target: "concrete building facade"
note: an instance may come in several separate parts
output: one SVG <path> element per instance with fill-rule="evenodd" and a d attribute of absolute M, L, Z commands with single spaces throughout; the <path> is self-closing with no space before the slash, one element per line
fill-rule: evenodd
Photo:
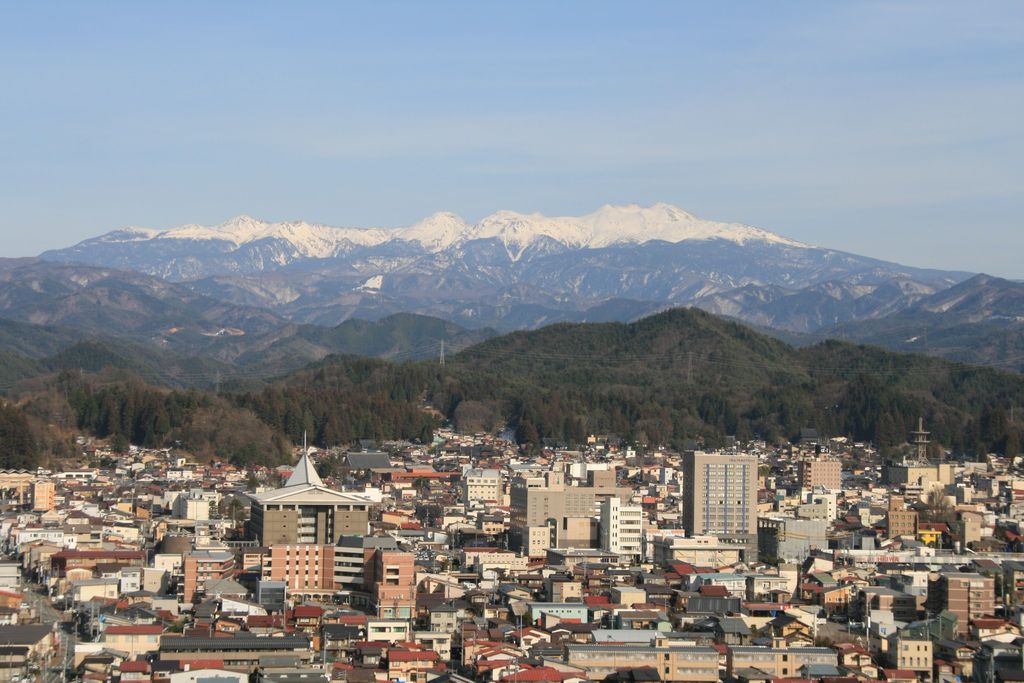
<path fill-rule="evenodd" d="M 755 456 L 718 454 L 690 451 L 683 454 L 683 475 L 682 525 L 689 535 L 712 535 L 735 542 L 743 547 L 745 562 L 755 560 L 757 555 L 757 510 L 758 462 Z"/>
<path fill-rule="evenodd" d="M 265 546 L 302 544 L 333 545 L 344 535 L 362 535 L 368 532 L 369 511 L 372 501 L 365 496 L 336 491 L 325 487 L 305 453 L 295 468 L 285 487 L 252 496 L 249 527 L 251 533 Z"/>
<path fill-rule="evenodd" d="M 641 506 L 623 505 L 621 500 L 617 497 L 609 497 L 601 505 L 600 528 L 601 549 L 610 552 L 638 560 L 642 555 L 643 521 L 643 510 Z"/>

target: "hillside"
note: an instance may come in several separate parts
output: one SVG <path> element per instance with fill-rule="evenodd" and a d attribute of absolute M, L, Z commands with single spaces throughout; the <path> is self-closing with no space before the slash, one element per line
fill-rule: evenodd
<path fill-rule="evenodd" d="M 468 330 L 450 322 L 437 318 L 412 314 L 395 314 L 376 321 L 351 319 L 331 328 L 308 325 L 294 326 L 277 334 L 278 338 L 264 348 L 256 348 L 241 354 L 234 359 L 234 364 L 252 368 L 248 375 L 257 368 L 263 370 L 268 376 L 296 370 L 332 354 L 352 355 L 400 360 L 418 360 L 438 357 L 443 343 L 446 353 L 450 354 L 496 335 L 492 329 Z"/>
<path fill-rule="evenodd" d="M 428 408 L 433 406 L 465 430 L 513 428 L 520 442 L 534 447 L 546 442 L 574 445 L 594 433 L 611 433 L 642 444 L 680 446 L 692 438 L 712 446 L 728 435 L 774 441 L 794 439 L 802 427 L 815 427 L 825 435 L 843 435 L 891 446 L 901 444 L 920 415 L 938 442 L 958 453 L 1019 452 L 1022 426 L 1007 415 L 1009 407 L 1024 405 L 1024 376 L 927 357 L 832 341 L 798 349 L 743 326 L 697 310 L 675 309 L 631 323 L 562 324 L 493 338 L 455 354 L 444 367 L 435 361 L 399 362 L 334 354 L 281 380 L 246 390 L 241 384 L 218 396 L 203 390 L 171 391 L 150 386 L 132 374 L 131 355 L 121 358 L 118 349 L 82 342 L 49 359 L 23 361 L 48 370 L 71 369 L 35 382 L 23 382 L 12 398 L 36 424 L 73 426 L 99 436 L 155 445 L 178 443 L 197 452 L 243 463 L 281 457 L 286 442 L 299 442 L 305 433 L 318 446 L 344 445 L 361 438 L 429 440 L 436 422 Z M 88 370 L 119 365 L 129 371 Z"/>
<path fill-rule="evenodd" d="M 697 310 L 676 309 L 629 324 L 566 324 L 494 338 L 456 355 L 444 369 L 432 367 L 428 395 L 435 406 L 464 428 L 513 427 L 521 441 L 536 443 L 545 438 L 573 444 L 591 433 L 610 432 L 645 442 L 681 445 L 684 440 L 701 437 L 714 441 L 725 434 L 788 440 L 810 425 L 829 435 L 848 435 L 889 445 L 900 443 L 918 416 L 924 417 L 937 440 L 959 451 L 1016 449 L 1018 425 L 1006 421 L 1005 406 L 1024 404 L 1024 377 L 917 355 L 898 354 L 871 347 L 831 342 L 800 349 Z M 348 364 L 342 359 L 336 368 L 327 363 L 290 379 L 295 384 L 333 383 Z"/>
<path fill-rule="evenodd" d="M 979 275 L 921 300 L 912 307 L 881 318 L 838 325 L 815 336 L 871 343 L 896 351 L 924 353 L 969 363 L 1024 372 L 1024 284 L 986 275 Z"/>

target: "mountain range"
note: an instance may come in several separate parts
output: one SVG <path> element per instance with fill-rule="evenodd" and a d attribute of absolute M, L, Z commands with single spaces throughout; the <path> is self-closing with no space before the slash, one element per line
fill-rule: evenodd
<path fill-rule="evenodd" d="M 1013 306 L 1022 284 L 961 272 L 916 268 L 810 245 L 753 226 L 704 220 L 669 204 L 606 206 L 578 218 L 500 211 L 472 224 L 451 213 L 438 213 L 404 228 L 340 228 L 302 222 L 271 223 L 244 216 L 213 226 L 189 225 L 167 229 L 126 227 L 32 259 L 0 261 L 0 317 L 91 336 L 125 338 L 186 357 L 205 357 L 250 371 L 287 371 L 330 353 L 346 352 L 403 358 L 438 352 L 442 337 L 453 349 L 498 333 L 564 322 L 632 321 L 668 308 L 690 305 L 752 325 L 800 343 L 834 336 L 909 351 L 921 351 L 1021 369 L 1021 321 Z M 416 314 L 418 318 L 395 319 L 359 344 L 354 327 L 400 314 Z M 929 345 L 908 341 L 928 328 Z M 943 297 L 971 291 L 943 309 Z"/>

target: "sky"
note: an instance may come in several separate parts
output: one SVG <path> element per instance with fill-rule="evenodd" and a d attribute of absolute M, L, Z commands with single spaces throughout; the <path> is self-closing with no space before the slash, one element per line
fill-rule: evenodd
<path fill-rule="evenodd" d="M 446 209 L 473 221 L 500 209 L 561 215 L 585 214 L 603 204 L 669 202 L 704 218 L 755 225 L 803 241 L 912 265 L 1024 277 L 1024 2 L 587 2 L 3 3 L 0 16 L 0 256 L 32 255 L 126 226 L 170 227 L 186 223 L 216 224 L 238 214 L 350 226 L 399 226 Z"/>

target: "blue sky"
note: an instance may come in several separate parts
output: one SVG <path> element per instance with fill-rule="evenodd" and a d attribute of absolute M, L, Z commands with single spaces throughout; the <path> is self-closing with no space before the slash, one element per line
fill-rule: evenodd
<path fill-rule="evenodd" d="M 809 242 L 916 265 L 981 271 L 1024 278 L 1024 4 L 930 2 L 534 3 L 6 3 L 0 10 L 0 256 L 29 255 L 127 225 L 166 227 L 188 222 L 215 223 L 242 212 L 269 219 L 301 219 L 340 225 L 402 225 L 439 210 L 453 210 L 471 221 L 502 208 L 566 215 L 587 212 L 604 203 L 669 201 L 706 218 L 749 223 Z"/>

